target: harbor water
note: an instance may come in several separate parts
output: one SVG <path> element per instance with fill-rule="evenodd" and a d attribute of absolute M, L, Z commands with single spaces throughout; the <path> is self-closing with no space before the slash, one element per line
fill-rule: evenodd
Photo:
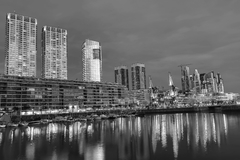
<path fill-rule="evenodd" d="M 118 118 L 111 120 L 95 120 L 92 122 L 53 123 L 45 124 L 41 124 L 25 127 L 10 127 L 0 129 L 0 159 L 3 160 L 147 160 L 170 159 L 186 160 L 187 159 L 201 160 L 224 159 L 234 160 L 240 159 L 240 113 L 181 113 L 177 114 L 146 115 L 143 117 L 132 117 Z"/>

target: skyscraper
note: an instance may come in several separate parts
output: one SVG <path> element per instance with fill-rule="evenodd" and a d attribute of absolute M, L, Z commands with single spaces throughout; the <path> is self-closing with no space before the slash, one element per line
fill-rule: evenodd
<path fill-rule="evenodd" d="M 224 93 L 224 89 L 223 80 L 220 73 L 217 73 L 217 78 L 216 76 L 217 81 L 216 79 L 217 83 L 216 81 L 217 85 L 217 89 L 219 93 Z"/>
<path fill-rule="evenodd" d="M 216 83 L 215 85 L 214 71 L 213 71 L 206 73 L 204 77 L 205 81 L 206 81 L 206 85 L 207 93 L 215 93 L 216 91 L 216 86 L 215 88 Z"/>
<path fill-rule="evenodd" d="M 53 27 L 45 26 L 44 26 L 42 30 L 42 77 L 44 78 L 57 79 L 67 79 L 67 30 L 62 29 Z"/>
<path fill-rule="evenodd" d="M 83 70 L 83 81 L 94 81 L 101 82 L 102 78 L 102 47 L 101 47 L 99 42 L 86 39 L 84 43 L 83 42 L 82 51 Z"/>
<path fill-rule="evenodd" d="M 205 74 L 207 73 L 201 73 L 200 76 L 201 92 L 202 93 L 204 94 L 207 93 L 207 83 L 205 78 Z"/>
<path fill-rule="evenodd" d="M 132 90 L 146 89 L 146 76 L 145 65 L 140 63 L 135 63 L 137 64 L 133 64 L 131 67 L 132 83 Z"/>
<path fill-rule="evenodd" d="M 200 75 L 197 69 L 195 69 L 194 78 L 194 86 L 196 93 L 201 93 L 201 84 Z"/>
<path fill-rule="evenodd" d="M 129 77 L 128 70 L 126 66 L 118 66 L 120 67 L 115 67 L 114 71 L 115 73 L 115 83 L 120 83 L 118 84 L 125 85 L 129 90 Z"/>
<path fill-rule="evenodd" d="M 194 82 L 194 75 L 189 75 L 189 80 L 190 80 L 189 84 L 190 88 L 189 86 L 190 90 L 194 90 L 195 89 Z"/>
<path fill-rule="evenodd" d="M 188 66 L 181 66 L 181 76 L 182 90 L 183 93 L 191 91 L 190 90 L 190 70 Z"/>
<path fill-rule="evenodd" d="M 6 17 L 6 21 L 5 42 L 6 40 L 5 47 L 5 71 L 4 71 L 6 75 L 23 76 L 30 76 L 28 77 L 36 76 L 36 65 L 37 43 L 37 19 L 12 13 L 8 13 Z"/>

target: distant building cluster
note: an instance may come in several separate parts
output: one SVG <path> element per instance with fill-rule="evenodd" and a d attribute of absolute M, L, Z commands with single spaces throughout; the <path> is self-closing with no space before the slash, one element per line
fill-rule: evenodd
<path fill-rule="evenodd" d="M 182 92 L 186 94 L 192 92 L 190 93 L 195 93 L 200 94 L 200 93 L 204 94 L 209 93 L 224 93 L 224 89 L 223 80 L 219 72 L 215 76 L 214 71 L 212 71 L 207 73 L 203 73 L 199 74 L 197 69 L 196 68 L 194 73 L 190 75 L 190 70 L 188 66 L 181 66 L 181 76 Z"/>

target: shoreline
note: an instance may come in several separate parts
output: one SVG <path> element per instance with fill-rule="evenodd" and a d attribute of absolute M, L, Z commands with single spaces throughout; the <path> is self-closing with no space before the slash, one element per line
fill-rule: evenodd
<path fill-rule="evenodd" d="M 24 115 L 20 116 L 20 115 L 11 115 L 12 121 L 18 121 L 20 120 L 16 120 L 21 118 L 20 122 L 21 121 L 33 121 L 37 119 L 53 119 L 56 117 L 60 116 L 64 117 L 81 118 L 85 118 L 90 115 L 107 115 L 111 114 L 122 115 L 126 115 L 133 114 L 141 116 L 149 114 L 162 114 L 183 113 L 189 113 L 210 112 L 219 112 L 236 111 L 240 111 L 240 104 L 232 104 L 230 105 L 216 105 L 210 106 L 196 107 L 176 108 L 165 108 L 137 109 L 124 109 L 104 110 L 99 110 L 83 112 L 64 113 L 52 114 L 48 114 Z"/>

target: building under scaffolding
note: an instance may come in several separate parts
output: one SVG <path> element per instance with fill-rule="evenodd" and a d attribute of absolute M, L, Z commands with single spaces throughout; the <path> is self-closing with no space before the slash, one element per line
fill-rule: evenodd
<path fill-rule="evenodd" d="M 16 107 L 27 108 L 32 108 L 47 109 L 51 108 L 58 109 L 71 108 L 99 107 L 114 106 L 118 105 L 120 101 L 125 100 L 127 92 L 127 87 L 118 84 L 112 83 L 88 82 L 69 80 L 45 79 L 39 78 L 23 77 L 3 75 L 0 75 L 0 108 L 12 108 Z"/>

